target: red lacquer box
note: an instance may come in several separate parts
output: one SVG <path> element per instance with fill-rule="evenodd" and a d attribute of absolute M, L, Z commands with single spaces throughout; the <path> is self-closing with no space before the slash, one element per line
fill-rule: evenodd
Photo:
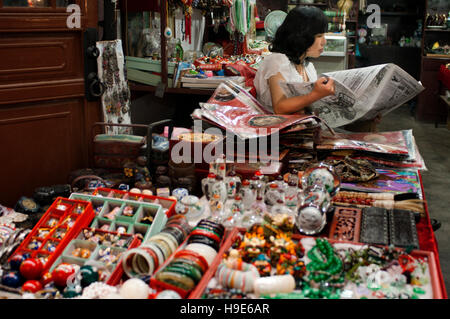
<path fill-rule="evenodd" d="M 78 200 L 74 200 L 58 197 L 49 208 L 35 226 L 30 233 L 11 256 L 9 260 L 15 255 L 19 253 L 25 254 L 29 253 L 31 258 L 37 258 L 41 260 L 44 266 L 43 273 L 48 270 L 72 239 L 76 237 L 82 229 L 90 224 L 95 215 L 94 211 L 90 202 Z"/>

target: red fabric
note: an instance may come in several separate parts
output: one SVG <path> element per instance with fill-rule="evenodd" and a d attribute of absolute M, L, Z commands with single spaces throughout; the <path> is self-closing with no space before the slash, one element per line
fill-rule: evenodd
<path fill-rule="evenodd" d="M 252 89 L 248 92 L 251 94 L 256 98 L 256 89 L 254 86 L 254 79 L 256 74 L 256 70 L 243 62 L 240 62 L 232 64 L 228 64 L 224 67 L 225 75 L 230 76 L 241 76 L 245 77 L 245 86 L 250 88 Z"/>
<path fill-rule="evenodd" d="M 439 259 L 438 246 L 431 224 L 430 219 L 427 203 L 425 201 L 425 212 L 426 210 L 425 218 L 423 217 L 421 218 L 419 223 L 417 223 L 417 227 L 419 243 L 420 250 L 431 251 L 435 254 L 436 263 L 439 276 L 439 279 L 442 290 L 443 298 L 448 299 L 445 283 L 443 277 Z M 423 186 L 422 177 L 419 171 L 419 175 L 423 197 L 423 200 L 425 200 L 425 196 Z"/>
<path fill-rule="evenodd" d="M 440 71 L 438 77 L 438 78 L 443 84 L 446 88 L 450 90 L 450 71 L 445 65 L 441 65 L 440 67 Z"/>

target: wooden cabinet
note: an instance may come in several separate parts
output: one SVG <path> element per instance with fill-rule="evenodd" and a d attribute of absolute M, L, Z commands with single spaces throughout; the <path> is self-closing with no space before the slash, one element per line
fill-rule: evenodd
<path fill-rule="evenodd" d="M 101 119 L 101 110 L 98 102 L 88 102 L 85 97 L 83 49 L 83 33 L 86 28 L 98 26 L 97 1 L 89 1 L 89 8 L 86 0 L 70 1 L 80 5 L 82 15 L 80 28 L 71 29 L 66 25 L 69 14 L 64 7 L 58 5 L 61 1 L 49 1 L 49 7 L 31 7 L 32 2 L 28 1 L 28 7 L 6 6 L 12 2 L 0 1 L 0 143 L 1 150 L 0 171 L 0 204 L 13 206 L 21 196 L 32 196 L 36 187 L 67 183 L 68 175 L 72 170 L 89 166 L 91 138 L 90 133 L 93 123 Z"/>
<path fill-rule="evenodd" d="M 426 8 L 424 14 L 424 20 L 422 43 L 421 75 L 420 79 L 426 90 L 419 95 L 416 113 L 417 120 L 439 123 L 445 123 L 447 118 L 447 108 L 440 102 L 439 97 L 441 87 L 438 78 L 440 66 L 450 63 L 450 55 L 442 54 L 436 54 L 429 50 L 437 42 L 441 46 L 450 45 L 450 28 L 441 27 L 433 25 L 427 25 L 428 16 L 448 14 L 450 10 L 450 2 L 445 0 L 427 0 L 425 4 Z"/>
<path fill-rule="evenodd" d="M 422 57 L 421 80 L 422 84 L 426 89 L 419 95 L 416 113 L 416 118 L 422 121 L 440 123 L 446 123 L 447 115 L 447 108 L 439 101 L 440 89 L 440 84 L 438 78 L 439 69 L 442 64 L 450 63 L 450 59 Z"/>

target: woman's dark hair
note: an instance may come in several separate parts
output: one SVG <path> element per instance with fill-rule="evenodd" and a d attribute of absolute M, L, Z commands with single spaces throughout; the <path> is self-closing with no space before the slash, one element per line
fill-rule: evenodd
<path fill-rule="evenodd" d="M 281 26 L 278 28 L 271 46 L 271 51 L 285 54 L 292 63 L 301 64 L 300 58 L 315 41 L 315 36 L 318 34 L 326 33 L 328 29 L 328 20 L 324 13 L 319 8 L 315 7 L 297 6 L 289 12 Z"/>

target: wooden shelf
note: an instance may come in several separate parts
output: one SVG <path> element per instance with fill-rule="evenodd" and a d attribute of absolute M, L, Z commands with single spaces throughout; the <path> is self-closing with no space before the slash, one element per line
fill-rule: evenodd
<path fill-rule="evenodd" d="M 424 58 L 437 59 L 441 59 L 448 60 L 450 59 L 450 55 L 436 54 L 428 54 L 424 56 Z"/>
<path fill-rule="evenodd" d="M 430 28 L 432 29 L 428 28 L 425 28 L 424 31 L 427 32 L 450 32 L 450 29 L 449 28 L 445 29 L 438 29 Z"/>

